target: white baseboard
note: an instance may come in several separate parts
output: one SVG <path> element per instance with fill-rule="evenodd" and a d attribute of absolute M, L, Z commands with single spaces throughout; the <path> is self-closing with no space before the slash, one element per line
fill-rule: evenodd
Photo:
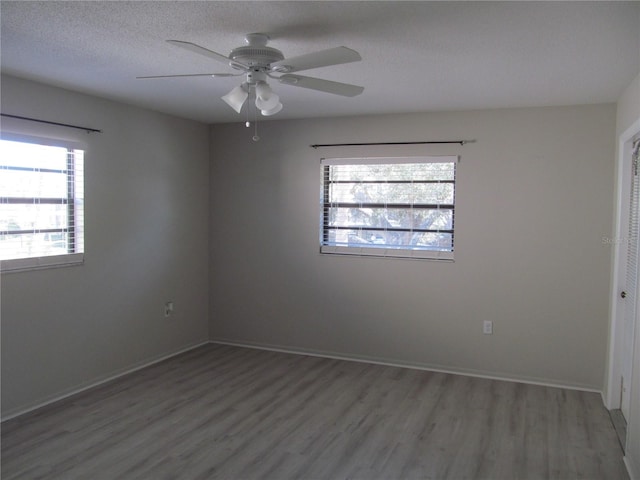
<path fill-rule="evenodd" d="M 148 359 L 137 363 L 124 369 L 112 373 L 107 376 L 98 378 L 75 387 L 72 389 L 61 392 L 49 397 L 40 400 L 30 405 L 11 410 L 4 415 L 0 421 L 3 422 L 38 409 L 87 390 L 147 367 L 191 350 L 210 343 L 207 339 L 191 345 L 186 346 L 177 351 Z"/>
<path fill-rule="evenodd" d="M 585 386 L 563 384 L 542 379 L 535 379 L 495 374 L 465 369 L 457 369 L 444 367 L 437 365 L 409 363 L 395 360 L 346 354 L 339 352 L 303 349 L 286 346 L 237 341 L 220 338 L 200 342 L 185 347 L 177 351 L 140 362 L 122 370 L 86 383 L 23 407 L 9 411 L 1 418 L 0 423 L 14 418 L 110 381 L 209 343 L 228 345 L 293 354 L 311 356 L 405 368 L 434 372 L 463 375 L 494 380 L 509 381 L 528 384 L 600 393 L 604 397 L 602 391 Z M 640 478 L 632 477 L 632 480 L 640 480 Z"/>
<path fill-rule="evenodd" d="M 228 345 L 294 354 L 327 358 L 405 368 L 434 372 L 468 376 L 493 380 L 508 381 L 550 387 L 597 393 L 603 396 L 603 391 L 588 386 L 565 384 L 544 379 L 503 375 L 497 373 L 485 372 L 469 369 L 459 369 L 446 367 L 438 365 L 424 364 L 404 362 L 393 359 L 389 359 L 355 355 L 346 354 L 338 352 L 304 349 L 285 346 L 231 340 L 221 338 L 209 340 L 212 343 Z"/>

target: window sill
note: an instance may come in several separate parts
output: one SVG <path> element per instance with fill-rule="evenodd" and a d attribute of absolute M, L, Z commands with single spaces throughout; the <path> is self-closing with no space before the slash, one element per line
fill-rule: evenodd
<path fill-rule="evenodd" d="M 453 252 L 443 252 L 419 250 L 390 249 L 359 247 L 351 247 L 322 245 L 320 249 L 321 254 L 349 256 L 386 258 L 407 259 L 417 259 L 426 260 L 445 261 L 454 262 Z"/>
<path fill-rule="evenodd" d="M 84 253 L 78 253 L 74 254 L 70 254 L 29 258 L 4 260 L 0 261 L 0 272 L 2 274 L 44 269 L 57 268 L 82 265 L 84 262 Z"/>

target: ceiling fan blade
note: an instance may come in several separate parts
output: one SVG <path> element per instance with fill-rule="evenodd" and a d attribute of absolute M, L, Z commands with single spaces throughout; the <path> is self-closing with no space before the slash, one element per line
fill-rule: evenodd
<path fill-rule="evenodd" d="M 135 79 L 144 79 L 163 78 L 186 77 L 200 77 L 204 76 L 209 77 L 230 77 L 243 75 L 243 73 L 238 74 L 222 73 L 205 73 L 201 74 L 187 74 L 167 75 L 145 76 L 139 76 Z"/>
<path fill-rule="evenodd" d="M 228 57 L 193 43 L 177 40 L 167 40 L 167 42 L 173 45 L 190 51 L 198 54 L 206 56 L 229 65 L 231 61 Z M 239 63 L 238 61 L 233 63 Z"/>
<path fill-rule="evenodd" d="M 272 63 L 271 68 L 273 71 L 285 73 L 293 72 L 333 65 L 348 63 L 362 60 L 361 56 L 354 50 L 342 46 L 334 48 L 320 51 L 286 59 Z"/>
<path fill-rule="evenodd" d="M 316 78 L 297 75 L 286 74 L 277 78 L 283 84 L 316 90 L 328 93 L 349 97 L 357 96 L 364 91 L 364 87 Z"/>

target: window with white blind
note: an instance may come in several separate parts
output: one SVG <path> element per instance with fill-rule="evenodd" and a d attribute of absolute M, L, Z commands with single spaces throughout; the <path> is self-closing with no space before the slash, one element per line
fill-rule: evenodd
<path fill-rule="evenodd" d="M 4 135 L 0 140 L 0 263 L 2 272 L 7 271 L 58 266 L 83 262 L 84 248 L 84 190 L 83 173 L 84 151 L 77 146 L 56 140 L 21 136 L 17 137 Z"/>
<path fill-rule="evenodd" d="M 322 160 L 320 251 L 326 253 L 452 260 L 454 249 L 455 178 L 458 157 L 454 156 L 426 157 L 358 158 L 335 158 Z"/>

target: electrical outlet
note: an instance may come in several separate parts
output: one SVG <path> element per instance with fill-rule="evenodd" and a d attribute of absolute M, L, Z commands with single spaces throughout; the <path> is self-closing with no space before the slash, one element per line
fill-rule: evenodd
<path fill-rule="evenodd" d="M 491 321 L 484 321 L 483 324 L 483 334 L 492 334 L 493 332 L 493 322 Z"/>
<path fill-rule="evenodd" d="M 167 317 L 171 315 L 173 313 L 174 309 L 174 305 L 172 301 L 169 301 L 165 303 L 164 308 L 164 316 Z"/>

